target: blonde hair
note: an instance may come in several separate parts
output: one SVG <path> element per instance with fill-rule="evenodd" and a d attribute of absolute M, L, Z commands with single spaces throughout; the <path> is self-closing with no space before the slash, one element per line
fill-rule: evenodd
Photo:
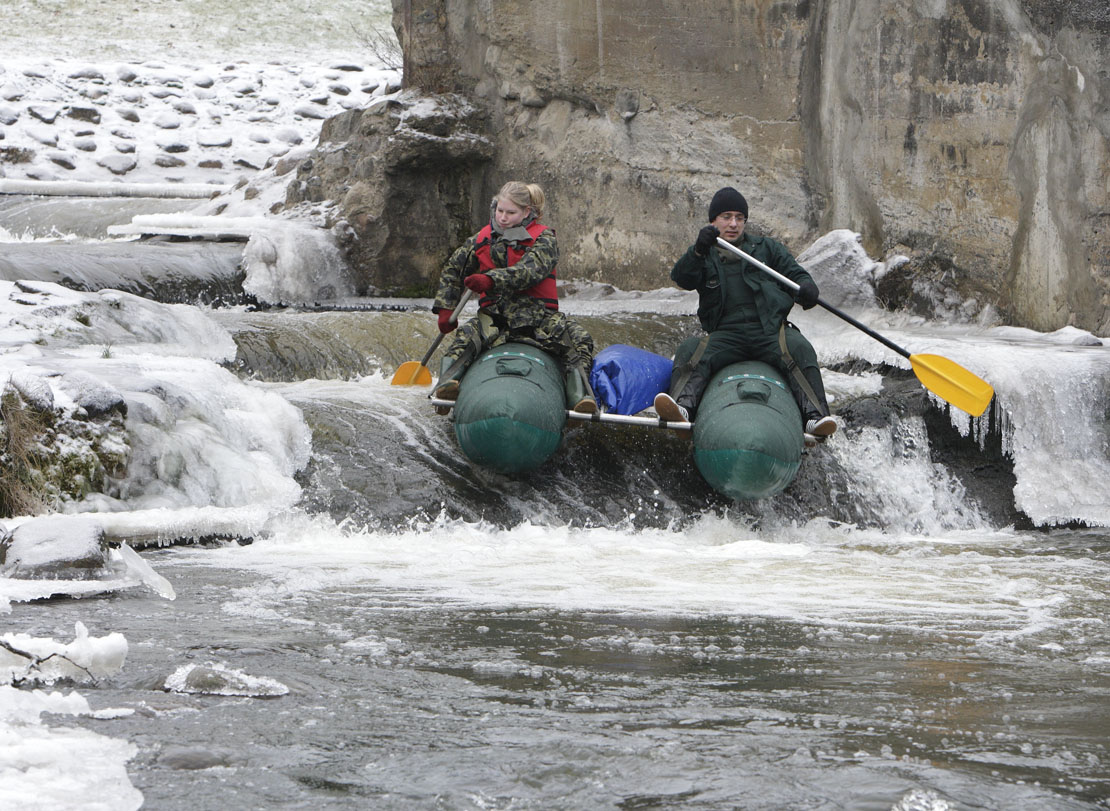
<path fill-rule="evenodd" d="M 537 221 L 542 215 L 546 197 L 541 187 L 536 184 L 528 184 L 518 181 L 509 181 L 502 186 L 495 199 L 505 198 L 509 200 L 515 205 L 522 208 L 530 207 Z"/>

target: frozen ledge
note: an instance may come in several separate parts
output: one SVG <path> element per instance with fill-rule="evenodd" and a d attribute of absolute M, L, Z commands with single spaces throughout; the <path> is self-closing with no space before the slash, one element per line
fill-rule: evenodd
<path fill-rule="evenodd" d="M 246 241 L 254 234 L 288 226 L 289 222 L 261 217 L 233 217 L 206 215 L 169 214 L 136 215 L 129 224 L 113 225 L 106 229 L 109 236 L 148 235 L 178 236 L 196 239 L 232 239 Z"/>
<path fill-rule="evenodd" d="M 0 194 L 89 197 L 133 197 L 207 199 L 230 190 L 230 186 L 225 185 L 186 183 L 140 183 L 24 180 L 0 179 Z"/>
<path fill-rule="evenodd" d="M 132 224 L 110 226 L 105 230 L 109 236 L 153 236 L 176 237 L 206 241 L 236 241 L 245 242 L 249 240 L 251 232 L 237 227 L 207 227 L 146 225 Z"/>

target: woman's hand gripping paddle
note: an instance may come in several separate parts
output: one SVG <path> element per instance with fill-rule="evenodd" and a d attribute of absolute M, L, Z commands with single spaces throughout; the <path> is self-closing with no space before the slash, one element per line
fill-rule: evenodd
<path fill-rule="evenodd" d="M 430 385 L 432 381 L 431 373 L 426 365 L 446 335 L 446 333 L 440 333 L 436 338 L 420 362 L 408 361 L 402 364 L 395 373 L 391 381 L 391 385 Z M 458 316 L 473 294 L 472 290 L 466 289 L 450 317 L 450 323 L 457 323 Z"/>
<path fill-rule="evenodd" d="M 927 354 L 912 354 L 821 299 L 816 302 L 827 310 L 910 360 L 913 371 L 923 386 L 945 401 L 976 418 L 985 412 L 994 394 L 993 389 L 988 383 L 953 361 L 942 356 Z M 723 239 L 717 238 L 718 245 L 742 258 L 775 278 L 794 292 L 799 290 L 798 284 Z"/>

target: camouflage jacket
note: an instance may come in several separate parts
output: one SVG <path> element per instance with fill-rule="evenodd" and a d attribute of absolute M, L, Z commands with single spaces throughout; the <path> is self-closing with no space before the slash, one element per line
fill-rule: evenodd
<path fill-rule="evenodd" d="M 552 314 L 541 301 L 523 292 L 546 278 L 556 267 L 558 260 L 558 249 L 554 229 L 549 228 L 539 235 L 516 264 L 506 268 L 508 246 L 514 241 L 506 241 L 506 234 L 494 229 L 490 249 L 491 257 L 498 268 L 487 272 L 494 284 L 489 294 L 496 302 L 484 308 L 499 328 L 518 329 L 539 326 Z M 455 251 L 442 269 L 433 311 L 452 309 L 457 305 L 464 289 L 462 282 L 465 277 L 481 271 L 476 253 L 477 235 L 473 235 Z M 521 227 L 508 230 L 508 236 L 527 235 Z M 520 225 L 526 226 L 533 220 L 529 218 Z"/>

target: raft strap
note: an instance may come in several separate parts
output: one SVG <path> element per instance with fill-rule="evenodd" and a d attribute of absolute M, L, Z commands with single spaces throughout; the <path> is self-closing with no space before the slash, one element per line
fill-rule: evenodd
<path fill-rule="evenodd" d="M 780 326 L 778 337 L 783 367 L 788 373 L 792 375 L 806 397 L 818 412 L 824 416 L 828 415 L 812 387 L 806 379 L 800 368 L 789 353 L 784 332 L 788 323 L 784 321 Z"/>
<path fill-rule="evenodd" d="M 700 340 L 691 356 L 681 368 L 681 375 L 678 379 L 675 385 L 671 387 L 670 394 L 675 397 L 682 393 L 698 363 L 699 363 L 708 345 L 710 336 L 707 334 Z"/>

